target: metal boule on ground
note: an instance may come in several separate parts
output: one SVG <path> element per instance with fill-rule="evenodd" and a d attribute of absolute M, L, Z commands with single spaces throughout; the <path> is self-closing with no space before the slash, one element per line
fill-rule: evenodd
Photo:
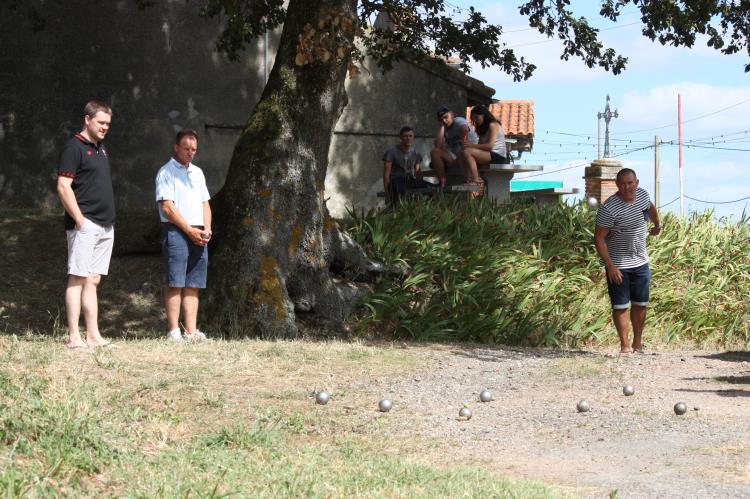
<path fill-rule="evenodd" d="M 588 412 L 590 409 L 590 405 L 588 401 L 584 399 L 580 399 L 582 400 L 579 400 L 576 407 L 579 413 L 580 412 Z"/>

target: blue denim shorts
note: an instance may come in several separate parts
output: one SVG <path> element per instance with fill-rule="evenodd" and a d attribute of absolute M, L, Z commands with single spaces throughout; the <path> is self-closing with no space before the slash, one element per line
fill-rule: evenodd
<path fill-rule="evenodd" d="M 619 285 L 612 282 L 608 281 L 608 290 L 613 309 L 627 309 L 632 304 L 646 307 L 649 303 L 649 287 L 651 275 L 650 269 L 648 263 L 639 267 L 624 269 L 620 269 L 623 279 Z"/>
<path fill-rule="evenodd" d="M 207 247 L 194 244 L 182 231 L 172 224 L 163 224 L 162 229 L 162 250 L 165 262 L 167 286 L 174 288 L 197 288 L 202 289 L 206 287 L 207 277 L 208 251 Z"/>

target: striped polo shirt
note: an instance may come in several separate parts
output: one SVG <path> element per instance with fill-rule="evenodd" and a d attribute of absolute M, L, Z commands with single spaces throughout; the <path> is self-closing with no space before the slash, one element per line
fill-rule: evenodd
<path fill-rule="evenodd" d="M 634 268 L 646 264 L 649 260 L 646 248 L 646 223 L 649 217 L 650 198 L 647 192 L 641 188 L 637 188 L 634 201 L 630 203 L 623 202 L 616 194 L 609 197 L 599 209 L 597 214 L 596 225 L 610 230 L 605 240 L 607 245 L 610 257 L 616 267 L 622 269 Z"/>

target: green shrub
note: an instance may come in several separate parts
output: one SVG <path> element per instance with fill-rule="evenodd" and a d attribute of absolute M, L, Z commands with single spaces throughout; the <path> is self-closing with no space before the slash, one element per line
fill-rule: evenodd
<path fill-rule="evenodd" d="M 375 293 L 367 299 L 363 327 L 376 325 L 397 336 L 424 340 L 475 341 L 518 344 L 573 346 L 612 338 L 605 278 L 593 244 L 596 211 L 583 206 L 498 204 L 487 198 L 471 201 L 440 196 L 430 199 L 413 199 L 397 209 L 352 216 L 348 230 L 372 256 L 389 264 L 404 262 L 412 268 L 408 276 L 387 275 L 377 283 Z M 665 341 L 688 340 L 700 343 L 747 344 L 750 338 L 747 319 L 749 310 L 743 296 L 750 276 L 750 229 L 746 223 L 717 222 L 709 211 L 684 221 L 668 214 L 664 218 L 662 235 L 649 239 L 652 273 L 652 306 L 647 326 Z"/>

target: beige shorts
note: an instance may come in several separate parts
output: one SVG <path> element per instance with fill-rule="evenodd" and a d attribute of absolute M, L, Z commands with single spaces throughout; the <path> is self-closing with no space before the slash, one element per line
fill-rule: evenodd
<path fill-rule="evenodd" d="M 114 237 L 114 226 L 104 227 L 85 219 L 81 229 L 66 230 L 68 246 L 68 274 L 83 277 L 88 277 L 92 274 L 107 275 L 113 247 Z"/>

